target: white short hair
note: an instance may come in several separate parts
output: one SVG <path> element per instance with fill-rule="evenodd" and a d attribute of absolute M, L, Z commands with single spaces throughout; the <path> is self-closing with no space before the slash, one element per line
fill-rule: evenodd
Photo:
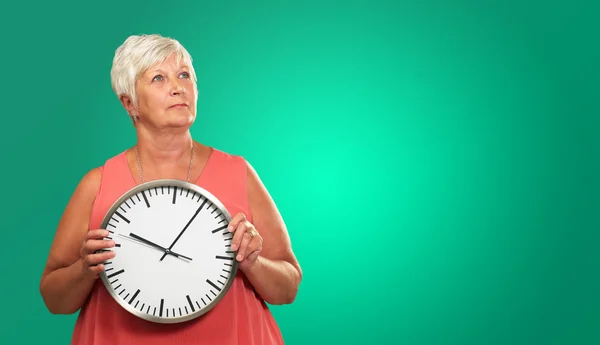
<path fill-rule="evenodd" d="M 148 68 L 161 63 L 172 54 L 175 52 L 179 62 L 181 58 L 189 67 L 193 83 L 197 82 L 196 75 L 192 65 L 192 59 L 188 51 L 177 40 L 155 34 L 145 35 L 133 35 L 128 37 L 121 46 L 116 49 L 111 72 L 111 84 L 113 89 L 117 96 L 126 95 L 130 97 L 137 109 L 137 92 L 135 86 L 137 80 Z"/>

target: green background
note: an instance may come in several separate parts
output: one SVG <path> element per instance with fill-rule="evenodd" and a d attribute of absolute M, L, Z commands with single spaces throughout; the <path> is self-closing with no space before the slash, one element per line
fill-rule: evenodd
<path fill-rule="evenodd" d="M 599 196 L 599 6 L 581 1 L 316 1 L 200 1 L 5 2 L 0 6 L 2 131 L 3 227 L 0 344 L 68 344 L 76 315 L 52 315 L 46 310 L 38 290 L 40 277 L 59 217 L 81 176 L 136 142 L 133 127 L 111 89 L 109 73 L 114 52 L 129 34 L 156 33 L 176 38 L 191 52 L 199 79 L 198 118 L 191 131 L 196 140 L 248 159 L 256 168 L 283 214 L 305 275 L 296 302 L 290 305 L 271 307 L 288 344 L 596 344 L 600 343 Z"/>

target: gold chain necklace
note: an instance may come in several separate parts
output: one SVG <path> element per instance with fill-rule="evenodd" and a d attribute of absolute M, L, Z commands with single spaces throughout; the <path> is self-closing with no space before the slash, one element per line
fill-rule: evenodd
<path fill-rule="evenodd" d="M 145 181 L 143 174 L 143 172 L 139 156 L 139 152 L 138 145 L 136 145 L 135 150 L 138 167 L 142 183 L 146 182 Z M 193 164 L 194 150 L 194 145 L 192 142 L 191 152 L 190 163 L 188 169 L 187 177 L 186 182 L 189 182 L 190 178 L 191 170 Z"/>

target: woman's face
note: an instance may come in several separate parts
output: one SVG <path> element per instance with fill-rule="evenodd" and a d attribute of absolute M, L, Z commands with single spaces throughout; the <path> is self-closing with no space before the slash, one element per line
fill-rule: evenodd
<path fill-rule="evenodd" d="M 174 53 L 161 64 L 151 67 L 137 80 L 138 104 L 138 110 L 141 120 L 151 126 L 159 128 L 176 127 L 188 127 L 194 122 L 196 114 L 197 87 L 192 78 L 189 66 L 185 65 L 183 60 L 178 64 Z"/>

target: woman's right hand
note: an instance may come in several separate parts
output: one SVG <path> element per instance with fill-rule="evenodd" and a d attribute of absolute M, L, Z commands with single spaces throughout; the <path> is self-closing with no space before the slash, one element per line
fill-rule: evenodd
<path fill-rule="evenodd" d="M 108 240 L 103 239 L 109 236 L 109 232 L 105 229 L 89 230 L 85 239 L 80 249 L 80 257 L 83 264 L 84 276 L 90 276 L 97 278 L 99 273 L 104 270 L 103 262 L 115 257 L 115 251 L 108 251 L 95 253 L 100 250 L 114 247 L 115 243 L 112 239 Z"/>

